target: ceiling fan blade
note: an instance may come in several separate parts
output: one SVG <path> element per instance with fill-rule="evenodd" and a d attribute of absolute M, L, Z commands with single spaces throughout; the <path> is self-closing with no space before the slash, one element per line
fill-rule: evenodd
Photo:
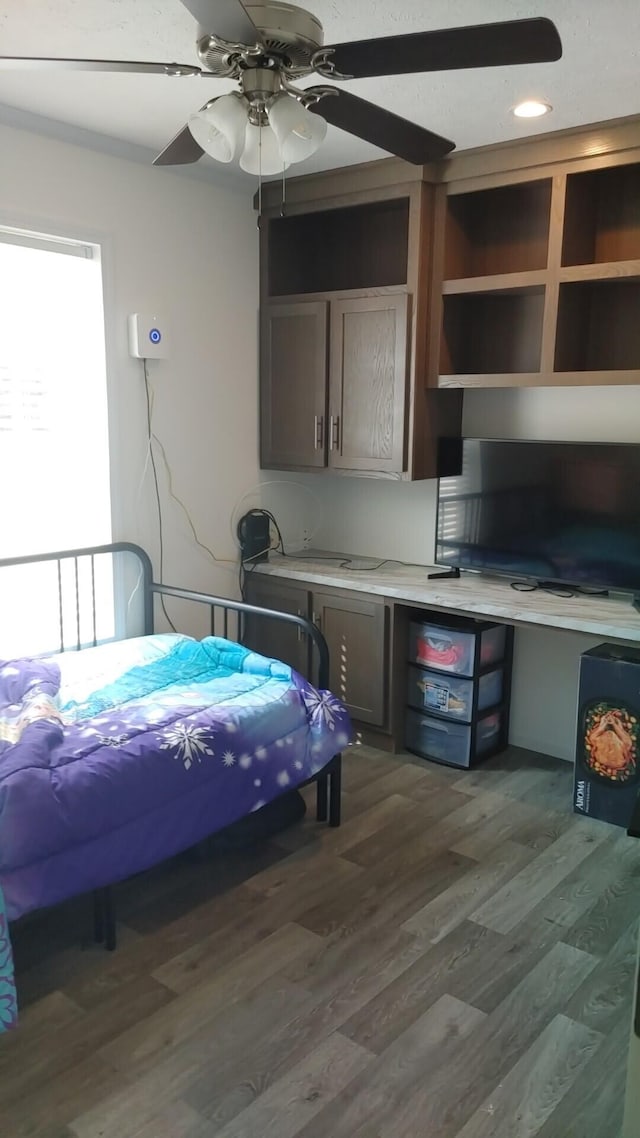
<path fill-rule="evenodd" d="M 175 63 L 160 63 L 141 61 L 128 61 L 85 59 L 30 57 L 0 56 L 0 70 L 69 70 L 111 72 L 124 72 L 162 74 L 177 76 L 197 76 L 210 74 L 195 66 Z"/>
<path fill-rule="evenodd" d="M 354 78 L 420 73 L 443 70 L 524 64 L 558 60 L 562 54 L 562 44 L 555 25 L 547 18 L 527 19 L 432 31 L 332 45 L 331 61 L 342 75 Z"/>
<path fill-rule="evenodd" d="M 325 96 L 307 108 L 329 123 L 408 161 L 420 165 L 441 158 L 455 148 L 455 144 L 449 140 L 341 89 L 336 88 L 338 94 Z"/>
<path fill-rule="evenodd" d="M 217 35 L 230 42 L 251 45 L 262 42 L 262 36 L 243 6 L 240 0 L 180 0 L 197 21 L 203 32 Z"/>
<path fill-rule="evenodd" d="M 153 166 L 190 164 L 198 161 L 204 155 L 204 150 L 196 141 L 188 127 L 184 126 L 153 161 Z"/>

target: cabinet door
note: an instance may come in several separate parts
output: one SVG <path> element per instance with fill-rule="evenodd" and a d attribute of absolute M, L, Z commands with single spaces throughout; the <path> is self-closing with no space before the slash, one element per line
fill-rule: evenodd
<path fill-rule="evenodd" d="M 260 379 L 261 422 L 261 467 L 322 467 L 326 465 L 327 334 L 328 306 L 326 302 L 302 302 L 291 304 L 268 304 L 263 308 L 261 318 L 261 356 Z"/>
<path fill-rule="evenodd" d="M 405 412 L 408 366 L 408 336 L 409 296 L 405 293 L 336 300 L 331 305 L 330 394 L 329 400 L 328 465 L 333 468 L 401 473 L 404 467 L 405 449 Z"/>
<path fill-rule="evenodd" d="M 307 637 L 297 626 L 271 618 L 248 615 L 245 620 L 243 642 L 246 646 L 263 655 L 283 661 L 304 675 L 308 675 L 309 662 Z M 252 574 L 246 582 L 246 595 L 248 603 L 277 611 L 307 617 L 309 609 L 309 595 L 306 588 L 275 582 L 270 578 Z"/>
<path fill-rule="evenodd" d="M 330 690 L 344 702 L 355 719 L 382 727 L 386 718 L 386 611 L 383 601 L 362 600 L 328 593 L 314 593 L 312 610 L 314 621 L 324 634 L 330 653 Z"/>

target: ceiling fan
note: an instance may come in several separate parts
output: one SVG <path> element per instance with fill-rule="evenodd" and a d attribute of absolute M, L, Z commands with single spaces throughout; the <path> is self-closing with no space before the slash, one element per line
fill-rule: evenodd
<path fill-rule="evenodd" d="M 453 142 L 330 83 L 302 88 L 293 83 L 314 74 L 332 81 L 457 69 L 523 64 L 559 60 L 563 50 L 555 25 L 547 18 L 534 18 L 370 39 L 325 46 L 322 25 L 310 11 L 276 0 L 258 2 L 235 0 L 180 0 L 198 22 L 197 54 L 203 67 L 173 63 L 0 56 L 0 69 L 60 69 L 161 74 L 173 77 L 224 78 L 238 81 L 237 91 L 208 100 L 155 159 L 154 165 L 193 164 L 206 152 L 223 163 L 239 159 L 244 170 L 262 175 L 279 172 L 313 153 L 322 142 L 328 122 L 409 162 L 423 164 L 443 157 L 455 147 Z"/>

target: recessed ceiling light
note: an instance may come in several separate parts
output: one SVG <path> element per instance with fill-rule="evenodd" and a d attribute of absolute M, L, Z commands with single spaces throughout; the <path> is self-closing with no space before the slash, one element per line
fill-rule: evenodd
<path fill-rule="evenodd" d="M 516 117 L 525 118 L 538 118 L 552 111 L 551 105 L 545 102 L 537 100 L 526 100 L 513 107 L 512 112 Z"/>

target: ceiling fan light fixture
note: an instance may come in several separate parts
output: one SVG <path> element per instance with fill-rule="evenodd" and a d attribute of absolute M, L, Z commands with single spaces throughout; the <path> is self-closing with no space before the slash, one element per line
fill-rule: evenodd
<path fill-rule="evenodd" d="M 551 112 L 553 108 L 548 102 L 540 100 L 531 99 L 520 102 L 512 108 L 512 112 L 515 117 L 522 118 L 536 118 L 541 117 Z"/>
<path fill-rule="evenodd" d="M 327 130 L 326 121 L 321 117 L 312 113 L 294 96 L 283 92 L 271 104 L 268 111 L 269 123 L 279 145 L 282 157 L 287 164 L 301 162 L 316 152 L 324 140 Z"/>
<path fill-rule="evenodd" d="M 282 155 L 278 141 L 269 124 L 259 125 L 246 121 L 244 148 L 240 157 L 240 166 L 245 172 L 260 177 L 282 173 L 290 164 Z"/>
<path fill-rule="evenodd" d="M 191 134 L 205 152 L 218 161 L 228 163 L 237 159 L 244 145 L 247 114 L 244 100 L 236 94 L 227 94 L 217 99 L 208 106 L 203 108 L 190 118 L 188 124 Z"/>

